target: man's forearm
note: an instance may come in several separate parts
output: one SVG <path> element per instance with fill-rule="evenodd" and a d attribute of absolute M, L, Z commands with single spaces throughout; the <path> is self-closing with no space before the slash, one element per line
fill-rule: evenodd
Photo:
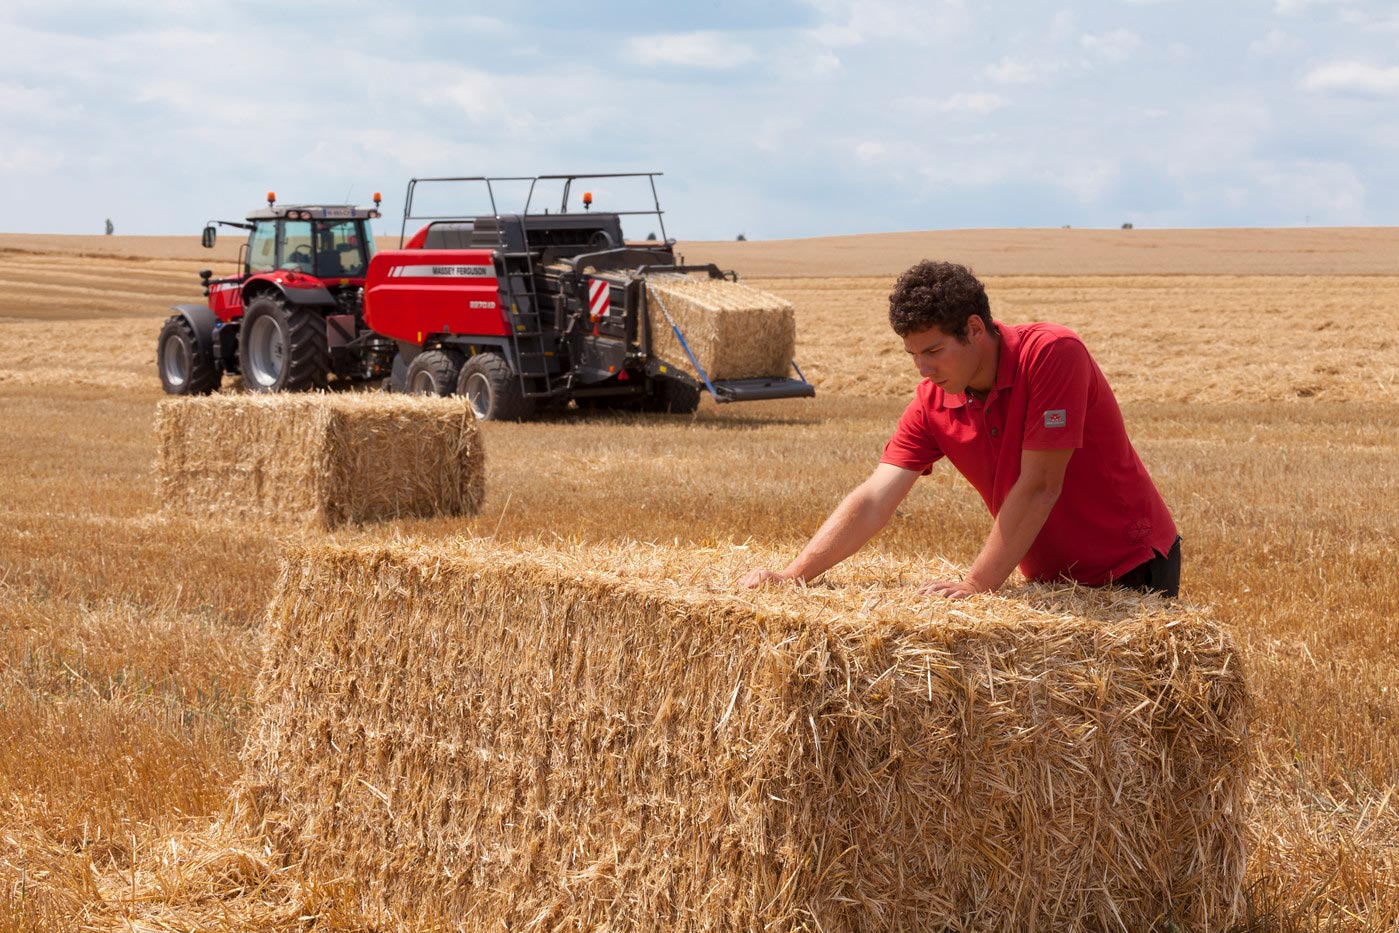
<path fill-rule="evenodd" d="M 897 505 L 897 501 L 886 505 L 877 501 L 862 488 L 857 488 L 841 502 L 798 556 L 782 571 L 783 576 L 804 581 L 812 580 L 857 551 L 885 526 Z"/>
<path fill-rule="evenodd" d="M 1057 486 L 1049 487 L 1028 481 L 1023 477 L 1010 490 L 994 522 L 986 543 L 968 573 L 967 580 L 979 589 L 994 590 L 1003 584 L 1031 547 L 1058 499 L 1060 490 Z"/>

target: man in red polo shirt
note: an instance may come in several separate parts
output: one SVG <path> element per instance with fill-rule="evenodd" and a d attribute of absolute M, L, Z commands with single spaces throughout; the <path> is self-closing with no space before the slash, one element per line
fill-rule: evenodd
<path fill-rule="evenodd" d="M 1091 587 L 1112 583 L 1177 596 L 1180 570 L 1180 540 L 1169 512 L 1127 436 L 1118 404 L 1103 374 L 1080 339 L 1069 329 L 1053 324 L 1005 325 L 992 321 L 984 287 L 964 266 L 924 261 L 901 275 L 890 298 L 890 322 L 924 378 L 871 476 L 845 498 L 795 560 L 781 571 L 754 569 L 741 582 L 750 589 L 770 580 L 811 580 L 855 552 L 884 527 L 916 481 L 944 456 L 965 476 L 986 502 L 994 520 L 987 542 L 963 579 L 926 582 L 919 592 L 957 598 L 999 588 L 1017 565 L 1033 581 L 1071 580 Z"/>

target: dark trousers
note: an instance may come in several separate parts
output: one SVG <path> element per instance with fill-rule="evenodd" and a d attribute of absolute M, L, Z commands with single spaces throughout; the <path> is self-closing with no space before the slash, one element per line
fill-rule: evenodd
<path fill-rule="evenodd" d="M 1152 559 L 1125 573 L 1113 581 L 1114 586 L 1137 589 L 1146 592 L 1157 592 L 1172 598 L 1178 597 L 1181 568 L 1181 539 L 1178 535 L 1169 551 L 1163 555 L 1158 552 Z"/>

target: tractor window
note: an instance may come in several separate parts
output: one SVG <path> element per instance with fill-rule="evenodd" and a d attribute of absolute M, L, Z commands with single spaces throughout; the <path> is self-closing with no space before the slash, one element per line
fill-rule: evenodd
<path fill-rule="evenodd" d="M 270 272 L 276 268 L 275 258 L 276 228 L 274 223 L 257 223 L 249 239 L 248 266 L 248 273 Z"/>
<path fill-rule="evenodd" d="M 314 255 L 311 240 L 311 223 L 307 221 L 285 221 L 283 229 L 283 237 L 281 246 L 279 269 L 311 273 L 314 265 Z"/>
<path fill-rule="evenodd" d="M 316 246 L 316 274 L 323 278 L 365 276 L 368 253 L 361 232 L 361 224 L 355 221 L 322 221 L 315 224 Z"/>

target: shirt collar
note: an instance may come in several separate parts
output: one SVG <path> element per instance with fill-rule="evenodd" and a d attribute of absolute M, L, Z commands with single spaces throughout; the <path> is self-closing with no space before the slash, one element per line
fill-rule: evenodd
<path fill-rule="evenodd" d="M 1018 327 L 995 322 L 1000 336 L 1000 343 L 995 386 L 986 399 L 987 405 L 1002 392 L 1010 389 L 1014 385 L 1021 339 Z M 940 407 L 947 409 L 965 407 L 971 399 L 967 393 L 949 394 L 939 389 Z"/>

